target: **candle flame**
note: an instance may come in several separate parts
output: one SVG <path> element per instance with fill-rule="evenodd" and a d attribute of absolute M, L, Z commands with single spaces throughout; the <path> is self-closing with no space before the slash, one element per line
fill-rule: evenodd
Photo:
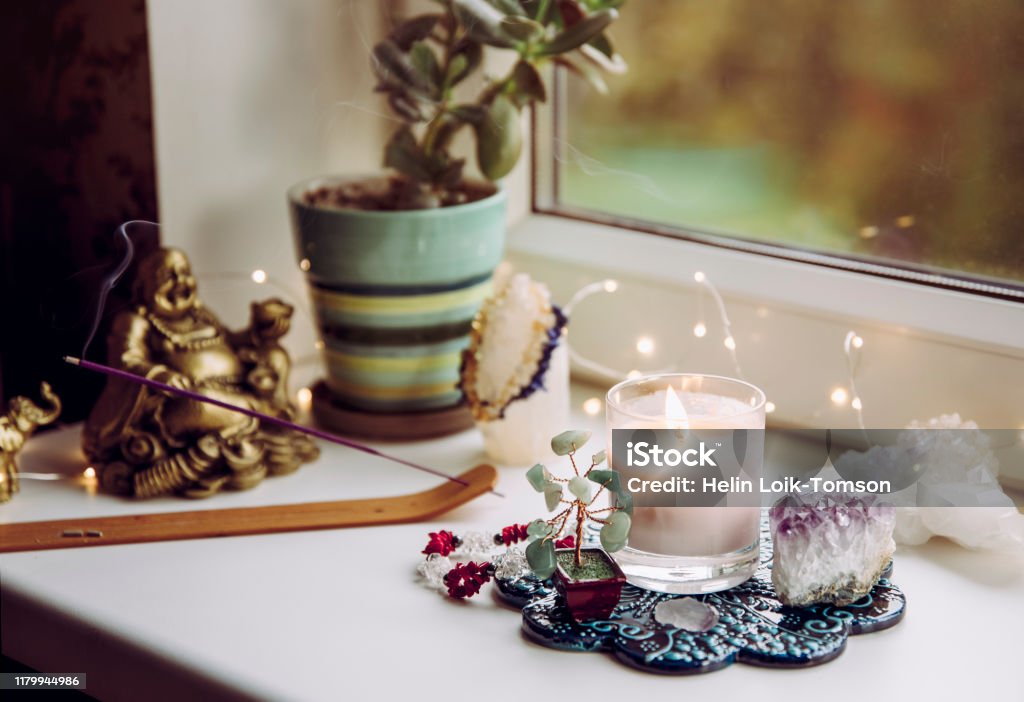
<path fill-rule="evenodd" d="M 667 389 L 665 400 L 665 415 L 668 420 L 678 424 L 683 428 L 688 427 L 688 417 L 682 402 L 679 397 L 670 385 Z"/>

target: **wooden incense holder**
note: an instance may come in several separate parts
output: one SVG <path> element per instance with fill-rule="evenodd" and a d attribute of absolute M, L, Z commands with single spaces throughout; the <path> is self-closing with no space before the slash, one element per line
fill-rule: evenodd
<path fill-rule="evenodd" d="M 449 480 L 429 490 L 402 496 L 239 508 L 129 515 L 123 516 L 13 523 L 0 526 L 0 553 L 67 548 L 287 532 L 422 521 L 449 511 L 493 489 L 498 479 L 498 472 L 492 465 L 481 464 L 459 475 L 457 481 Z"/>

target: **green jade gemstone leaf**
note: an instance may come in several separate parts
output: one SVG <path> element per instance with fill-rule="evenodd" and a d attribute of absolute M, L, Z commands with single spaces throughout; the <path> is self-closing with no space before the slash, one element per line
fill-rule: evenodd
<path fill-rule="evenodd" d="M 576 476 L 571 478 L 568 484 L 569 490 L 576 498 L 584 502 L 588 502 L 592 494 L 592 484 L 588 479 L 581 476 Z"/>
<path fill-rule="evenodd" d="M 615 506 L 623 513 L 632 516 L 633 513 L 634 503 L 633 495 L 626 490 L 619 490 L 616 494 Z"/>
<path fill-rule="evenodd" d="M 587 477 L 590 481 L 604 486 L 610 491 L 618 494 L 621 490 L 620 480 L 618 472 L 611 470 L 600 470 L 596 469 L 590 471 Z"/>
<path fill-rule="evenodd" d="M 625 545 L 631 525 L 631 518 L 623 512 L 614 512 L 608 519 L 606 523 L 602 528 L 600 534 L 600 540 L 603 548 L 609 552 L 614 552 L 622 549 Z"/>
<path fill-rule="evenodd" d="M 553 511 L 560 503 L 563 495 L 560 483 L 550 482 L 545 486 L 544 491 L 545 503 L 548 511 Z"/>
<path fill-rule="evenodd" d="M 527 534 L 532 539 L 539 539 L 549 535 L 551 528 L 544 520 L 537 519 L 531 522 L 530 522 L 527 528 Z"/>
<path fill-rule="evenodd" d="M 538 578 L 547 579 L 555 572 L 557 565 L 555 552 L 553 544 L 550 540 L 537 540 L 530 543 L 526 548 L 525 553 L 528 563 Z"/>
<path fill-rule="evenodd" d="M 606 450 L 602 449 L 602 450 L 592 456 L 592 465 L 596 466 L 601 464 L 605 462 L 606 458 Z"/>
<path fill-rule="evenodd" d="M 551 476 L 543 464 L 536 464 L 526 472 L 526 478 L 535 491 L 540 492 L 545 491 L 547 484 L 551 481 Z"/>
<path fill-rule="evenodd" d="M 607 518 L 604 529 L 608 531 L 609 537 L 618 540 L 625 540 L 628 536 L 631 525 L 631 517 L 623 512 L 614 512 Z"/>
<path fill-rule="evenodd" d="M 571 430 L 560 433 L 551 440 L 551 447 L 553 452 L 559 456 L 565 456 L 583 447 L 591 436 L 591 432 L 584 430 Z"/>

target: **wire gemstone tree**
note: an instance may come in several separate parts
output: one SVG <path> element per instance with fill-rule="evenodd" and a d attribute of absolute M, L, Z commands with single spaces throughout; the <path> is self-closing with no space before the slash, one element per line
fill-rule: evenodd
<path fill-rule="evenodd" d="M 526 477 L 535 490 L 544 494 L 548 511 L 563 508 L 551 518 L 535 520 L 528 525 L 528 534 L 532 540 L 526 549 L 526 557 L 537 577 L 546 578 L 553 574 L 557 566 L 554 542 L 562 536 L 571 518 L 575 518 L 574 564 L 578 569 L 582 563 L 583 530 L 587 520 L 601 524 L 600 541 L 603 548 L 610 553 L 624 548 L 631 527 L 632 496 L 622 488 L 619 475 L 615 470 L 597 468 L 607 460 L 604 450 L 592 456 L 590 465 L 582 471 L 575 459 L 577 451 L 584 446 L 591 436 L 590 431 L 570 430 L 555 436 L 551 442 L 552 451 L 558 456 L 568 456 L 575 475 L 569 478 L 559 478 L 552 475 L 543 464 L 537 464 L 528 471 Z M 594 509 L 595 503 L 605 490 L 616 495 L 615 505 Z M 571 499 L 564 495 L 564 487 L 568 487 Z"/>

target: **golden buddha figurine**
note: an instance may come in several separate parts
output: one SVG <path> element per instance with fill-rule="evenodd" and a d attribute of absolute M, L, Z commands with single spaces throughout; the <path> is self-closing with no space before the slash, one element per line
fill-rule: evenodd
<path fill-rule="evenodd" d="M 61 410 L 61 402 L 48 383 L 41 383 L 41 394 L 50 406 L 44 409 L 27 397 L 17 396 L 10 400 L 6 413 L 0 416 L 0 503 L 8 501 L 19 489 L 19 482 L 16 456 L 28 439 L 38 426 L 51 423 L 57 419 Z"/>
<path fill-rule="evenodd" d="M 104 489 L 141 498 L 173 493 L 190 497 L 206 497 L 222 489 L 245 489 L 256 485 L 267 475 L 288 474 L 320 454 L 310 437 L 219 407 L 111 378 L 85 424 L 83 450 L 96 468 Z M 108 340 L 108 365 L 177 387 L 285 419 L 293 416 L 296 408 L 288 401 L 287 386 L 290 359 L 278 341 L 290 328 L 291 307 L 278 299 L 253 304 L 250 328 L 232 333 L 200 301 L 188 258 L 179 250 L 164 247 L 140 262 L 133 292 L 134 309 L 115 317 Z"/>

